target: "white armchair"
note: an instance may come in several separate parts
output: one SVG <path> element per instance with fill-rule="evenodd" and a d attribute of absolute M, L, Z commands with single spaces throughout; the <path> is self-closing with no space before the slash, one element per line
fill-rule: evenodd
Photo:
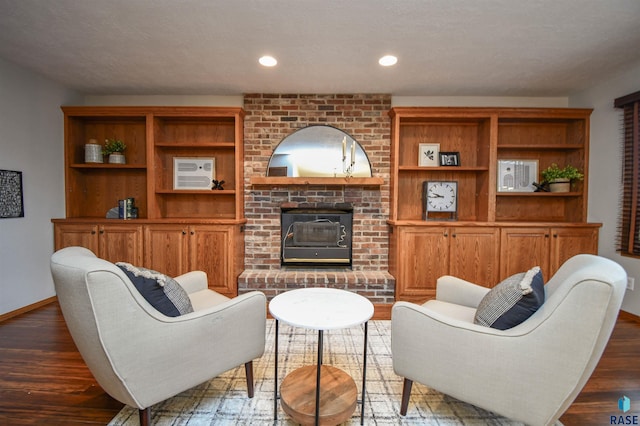
<path fill-rule="evenodd" d="M 398 301 L 392 308 L 392 353 L 394 372 L 405 378 L 400 413 L 406 415 L 413 380 L 458 399 L 507 417 L 533 425 L 546 425 L 554 423 L 577 397 L 595 368 L 605 348 L 616 321 L 626 287 L 626 273 L 617 263 L 601 257 L 590 255 L 578 255 L 568 260 L 545 285 L 546 301 L 529 319 L 511 329 L 501 330 L 474 324 L 475 309 L 489 289 L 449 276 L 441 277 L 437 283 L 436 299 L 421 305 Z"/>
<path fill-rule="evenodd" d="M 253 397 L 253 371 L 252 360 L 262 356 L 265 346 L 266 300 L 264 294 L 256 291 L 230 299 L 207 288 L 207 278 L 205 272 L 195 271 L 175 278 L 187 292 L 195 312 L 176 317 L 167 317 L 156 310 L 141 296 L 124 272 L 114 264 L 98 258 L 90 250 L 80 247 L 70 247 L 55 252 L 51 258 L 51 268 L 58 299 L 66 322 L 73 339 L 88 367 L 102 388 L 116 400 L 139 409 L 141 425 L 150 422 L 150 406 L 215 377 L 244 363 L 249 397 Z"/>

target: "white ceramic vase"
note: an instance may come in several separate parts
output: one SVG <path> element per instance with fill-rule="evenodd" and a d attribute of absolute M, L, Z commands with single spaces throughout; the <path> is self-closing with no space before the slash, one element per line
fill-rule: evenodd
<path fill-rule="evenodd" d="M 85 163 L 103 163 L 102 146 L 95 143 L 90 143 L 85 145 Z"/>

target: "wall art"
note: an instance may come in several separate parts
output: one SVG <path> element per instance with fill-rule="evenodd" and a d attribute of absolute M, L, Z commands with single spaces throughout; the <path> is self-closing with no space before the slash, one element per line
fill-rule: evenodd
<path fill-rule="evenodd" d="M 0 170 L 0 218 L 13 218 L 24 217 L 23 193 L 22 178 L 22 172 L 18 171 Z"/>
<path fill-rule="evenodd" d="M 439 155 L 440 144 L 436 143 L 420 143 L 419 148 L 418 157 L 419 155 L 418 165 L 421 167 L 437 167 L 439 160 L 438 154 Z"/>
<path fill-rule="evenodd" d="M 535 190 L 533 183 L 538 180 L 538 160 L 498 160 L 497 189 L 498 192 L 534 192 Z"/>

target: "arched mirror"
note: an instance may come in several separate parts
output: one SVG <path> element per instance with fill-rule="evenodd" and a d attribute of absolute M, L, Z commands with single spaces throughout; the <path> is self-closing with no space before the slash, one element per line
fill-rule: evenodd
<path fill-rule="evenodd" d="M 357 141 L 344 131 L 328 125 L 312 125 L 296 131 L 282 140 L 275 149 L 269 161 L 266 176 L 311 177 L 372 177 L 370 162 L 364 150 Z"/>

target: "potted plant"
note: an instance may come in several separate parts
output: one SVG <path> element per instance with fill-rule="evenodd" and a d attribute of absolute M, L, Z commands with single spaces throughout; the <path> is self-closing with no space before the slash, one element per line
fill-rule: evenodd
<path fill-rule="evenodd" d="M 123 153 L 126 148 L 126 144 L 122 140 L 116 139 L 105 139 L 105 145 L 103 149 L 103 155 L 109 155 L 109 163 L 121 164 L 125 164 L 126 162 L 125 158 Z"/>
<path fill-rule="evenodd" d="M 554 163 L 546 169 L 542 171 L 542 176 L 545 182 L 549 184 L 549 188 L 551 192 L 569 192 L 571 180 L 581 180 L 584 178 L 584 174 L 579 171 L 575 166 L 568 165 L 561 169 L 556 163 Z"/>

